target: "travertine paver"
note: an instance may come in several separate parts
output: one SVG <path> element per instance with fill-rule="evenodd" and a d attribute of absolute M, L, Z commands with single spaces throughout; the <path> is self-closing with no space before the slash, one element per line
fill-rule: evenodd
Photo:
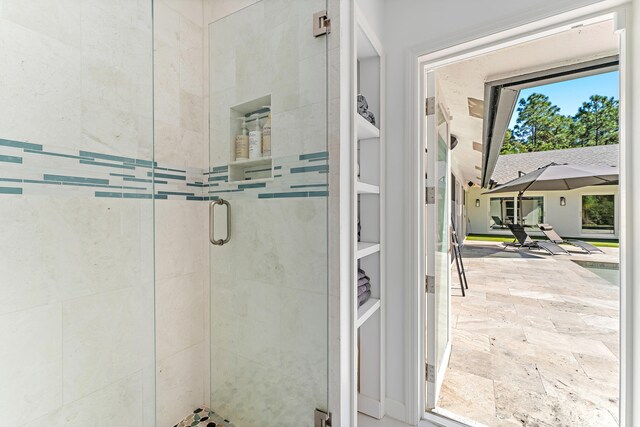
<path fill-rule="evenodd" d="M 456 270 L 452 271 L 452 350 L 439 401 L 439 407 L 488 426 L 593 426 L 602 427 L 618 425 L 619 313 L 619 288 L 571 260 L 581 260 L 618 263 L 619 249 L 604 248 L 605 254 L 584 255 L 568 246 L 572 256 L 549 256 L 539 251 L 515 250 L 499 243 L 468 241 L 462 251 L 470 287 L 465 298 L 461 296 Z"/>

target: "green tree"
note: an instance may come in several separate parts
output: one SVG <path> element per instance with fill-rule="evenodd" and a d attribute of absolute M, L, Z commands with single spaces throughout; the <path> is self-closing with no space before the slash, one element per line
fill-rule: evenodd
<path fill-rule="evenodd" d="M 557 106 L 551 103 L 547 96 L 537 93 L 533 93 L 526 99 L 521 99 L 518 103 L 516 125 L 511 129 L 507 130 L 500 154 L 509 154 L 533 151 L 543 151 L 585 146 L 614 144 L 618 143 L 618 114 L 619 104 L 617 100 L 599 95 L 592 95 L 579 109 L 575 116 L 565 116 L 560 114 Z"/>
<path fill-rule="evenodd" d="M 608 97 L 599 95 L 592 95 L 587 102 L 583 103 L 574 118 L 574 125 L 572 130 L 576 138 L 574 145 L 583 147 L 587 146 L 617 144 L 619 128 L 618 123 L 618 118 L 619 102 L 612 97 Z"/>
<path fill-rule="evenodd" d="M 527 151 L 523 144 L 514 137 L 511 129 L 507 129 L 504 140 L 501 149 L 500 154 L 515 154 Z"/>
<path fill-rule="evenodd" d="M 517 110 L 517 117 L 516 124 L 513 130 L 513 136 L 525 147 L 526 151 L 540 151 L 552 149 L 558 146 L 568 145 L 566 138 L 569 133 L 569 122 L 566 117 L 559 114 L 559 107 L 551 103 L 546 95 L 537 93 L 533 93 L 526 99 L 520 99 Z"/>

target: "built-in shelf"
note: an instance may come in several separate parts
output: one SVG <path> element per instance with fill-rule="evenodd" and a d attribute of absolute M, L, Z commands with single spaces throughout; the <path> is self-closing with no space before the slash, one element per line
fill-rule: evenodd
<path fill-rule="evenodd" d="M 235 181 L 231 181 L 235 184 L 241 185 L 245 184 L 256 183 L 260 183 L 273 182 L 275 178 L 272 177 L 268 178 L 258 178 Z"/>
<path fill-rule="evenodd" d="M 380 251 L 380 244 L 371 242 L 357 242 L 357 258 L 360 259 Z"/>
<path fill-rule="evenodd" d="M 380 190 L 379 186 L 374 185 L 361 182 L 358 181 L 356 184 L 357 193 L 360 194 L 379 194 Z"/>
<path fill-rule="evenodd" d="M 386 328 L 385 237 L 385 200 L 386 196 L 385 175 L 385 138 L 380 129 L 385 127 L 385 62 L 382 44 L 356 3 L 354 9 L 356 41 L 356 50 L 352 61 L 356 77 L 351 95 L 355 98 L 359 95 L 366 97 L 368 110 L 375 115 L 375 125 L 359 114 L 357 110 L 353 111 L 352 122 L 355 129 L 351 146 L 352 171 L 351 182 L 352 222 L 354 226 L 352 240 L 353 261 L 352 268 L 352 332 L 357 338 L 353 343 L 352 351 L 357 360 L 357 368 L 352 379 L 352 401 L 356 402 L 354 410 L 379 420 L 385 415 L 384 410 L 386 352 L 385 333 Z M 371 296 L 362 306 L 358 306 L 357 284 L 360 269 L 369 277 Z"/>
<path fill-rule="evenodd" d="M 357 140 L 362 140 L 376 138 L 380 138 L 380 130 L 372 124 L 359 114 L 355 114 L 356 118 Z"/>
<path fill-rule="evenodd" d="M 242 134 L 242 124 L 245 123 L 248 131 L 255 130 L 256 122 L 262 130 L 271 112 L 271 95 L 268 94 L 257 98 L 252 99 L 229 108 L 229 142 L 230 154 L 229 159 L 235 159 L 238 152 L 236 145 L 236 138 Z M 270 155 L 271 151 L 266 151 L 267 156 L 251 159 L 234 160 L 229 163 L 228 178 L 228 182 L 238 183 L 248 181 L 255 181 L 258 179 L 264 179 L 273 178 L 273 161 Z M 246 155 L 250 154 L 248 149 Z"/>
<path fill-rule="evenodd" d="M 261 157 L 254 159 L 243 159 L 234 161 L 229 163 L 229 166 L 251 166 L 270 165 L 272 162 L 272 157 Z"/>
<path fill-rule="evenodd" d="M 358 329 L 362 324 L 364 324 L 380 307 L 381 303 L 379 299 L 373 298 L 368 299 L 363 305 L 358 308 L 358 316 L 356 325 Z"/>
<path fill-rule="evenodd" d="M 229 163 L 229 182 L 237 183 L 246 181 L 255 182 L 259 180 L 273 179 L 273 161 L 272 157 L 261 157 L 254 159 L 249 159 L 237 160 Z"/>

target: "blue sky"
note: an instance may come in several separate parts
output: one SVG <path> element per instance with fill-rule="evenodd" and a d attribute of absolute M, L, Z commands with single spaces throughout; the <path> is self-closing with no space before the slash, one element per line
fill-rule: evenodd
<path fill-rule="evenodd" d="M 526 89 L 520 92 L 520 99 L 525 99 L 533 93 L 541 93 L 547 95 L 552 103 L 558 106 L 562 115 L 574 115 L 578 110 L 582 103 L 588 100 L 589 96 L 596 94 L 619 99 L 618 83 L 619 75 L 617 71 L 602 74 Z M 517 116 L 517 106 L 510 123 L 509 128 L 514 128 Z"/>

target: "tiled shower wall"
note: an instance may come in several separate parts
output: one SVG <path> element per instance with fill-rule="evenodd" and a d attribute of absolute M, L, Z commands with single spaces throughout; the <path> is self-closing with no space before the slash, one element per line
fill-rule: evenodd
<path fill-rule="evenodd" d="M 156 280 L 157 354 L 157 426 L 172 426 L 198 407 L 208 403 L 209 371 L 208 294 L 209 284 L 207 205 L 201 202 L 182 199 L 156 203 Z M 199 168 L 201 172 L 208 167 L 208 132 L 204 122 L 203 75 L 204 57 L 203 42 L 204 38 L 203 5 L 202 0 L 154 0 L 155 79 L 155 151 L 156 161 L 175 165 L 178 169 Z"/>
<path fill-rule="evenodd" d="M 149 198 L 121 199 L 94 196 L 93 191 L 109 192 L 137 184 L 121 177 L 101 178 L 107 169 L 114 173 L 132 169 L 104 166 L 105 156 L 152 160 L 152 13 L 150 1 L 2 0 L 0 4 L 0 157 L 2 235 L 0 249 L 0 424 L 10 426 L 40 426 L 121 425 L 124 418 L 133 425 L 154 426 L 154 357 L 153 204 Z M 89 194 L 86 185 L 96 186 Z"/>

